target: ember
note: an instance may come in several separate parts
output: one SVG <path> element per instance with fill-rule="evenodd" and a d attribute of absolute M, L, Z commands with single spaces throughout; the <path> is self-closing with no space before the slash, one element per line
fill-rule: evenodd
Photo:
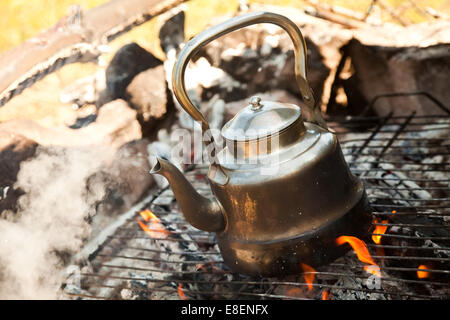
<path fill-rule="evenodd" d="M 417 271 L 417 276 L 419 279 L 423 279 L 429 277 L 429 272 L 425 271 Z M 428 267 L 424 265 L 420 265 L 418 268 L 418 269 L 423 270 L 429 269 Z"/>

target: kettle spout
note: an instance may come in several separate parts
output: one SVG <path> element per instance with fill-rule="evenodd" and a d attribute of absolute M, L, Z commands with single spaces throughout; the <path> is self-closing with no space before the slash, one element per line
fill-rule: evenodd
<path fill-rule="evenodd" d="M 216 198 L 207 198 L 199 194 L 181 172 L 178 168 L 168 161 L 157 157 L 157 162 L 150 171 L 151 174 L 158 174 L 164 176 L 168 181 L 186 219 L 190 224 L 198 229 L 211 232 L 219 232 L 225 230 L 225 220 L 221 206 Z"/>

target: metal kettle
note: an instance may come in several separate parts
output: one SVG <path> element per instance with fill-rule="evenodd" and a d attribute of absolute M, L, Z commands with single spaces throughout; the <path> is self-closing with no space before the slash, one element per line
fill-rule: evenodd
<path fill-rule="evenodd" d="M 181 51 L 174 67 L 172 80 L 174 93 L 182 107 L 196 120 L 200 122 L 207 138 L 205 142 L 207 148 L 211 148 L 208 178 L 213 194 L 211 199 L 200 195 L 177 168 L 167 160 L 159 158 L 150 173 L 163 175 L 168 181 L 187 221 L 197 228 L 215 233 L 225 264 L 233 271 L 252 275 L 271 276 L 300 272 L 300 263 L 316 266 L 332 261 L 344 250 L 335 244 L 335 239 L 341 235 L 352 235 L 367 234 L 370 224 L 368 205 L 363 183 L 350 172 L 335 134 L 329 131 L 314 101 L 313 95 L 306 78 L 306 45 L 298 26 L 284 16 L 267 12 L 255 12 L 233 18 L 209 29 L 190 40 Z M 224 126 L 221 133 L 227 146 L 220 150 L 209 131 L 209 126 L 204 116 L 194 105 L 187 94 L 184 82 L 185 70 L 190 59 L 205 45 L 218 37 L 237 29 L 257 23 L 273 23 L 285 29 L 294 44 L 296 78 L 304 103 L 311 116 L 309 123 L 303 120 L 302 109 L 295 105 L 261 100 L 257 97 L 252 97 L 249 104 Z"/>

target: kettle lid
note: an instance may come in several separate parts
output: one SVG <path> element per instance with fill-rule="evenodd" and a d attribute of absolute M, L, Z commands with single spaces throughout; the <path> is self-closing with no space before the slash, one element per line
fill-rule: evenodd
<path fill-rule="evenodd" d="M 301 108 L 292 104 L 287 104 L 269 101 L 263 101 L 257 96 L 253 96 L 248 106 L 238 112 L 232 119 L 228 121 L 222 129 L 221 134 L 226 140 L 233 141 L 246 141 L 258 139 L 279 133 L 288 127 L 299 119 L 301 115 Z"/>

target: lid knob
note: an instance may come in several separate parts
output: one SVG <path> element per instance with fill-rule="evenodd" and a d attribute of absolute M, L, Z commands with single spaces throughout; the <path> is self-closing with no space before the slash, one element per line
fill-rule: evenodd
<path fill-rule="evenodd" d="M 257 110 L 261 109 L 263 105 L 259 102 L 261 102 L 261 98 L 258 96 L 254 96 L 250 98 L 250 103 L 252 111 L 253 110 Z"/>

